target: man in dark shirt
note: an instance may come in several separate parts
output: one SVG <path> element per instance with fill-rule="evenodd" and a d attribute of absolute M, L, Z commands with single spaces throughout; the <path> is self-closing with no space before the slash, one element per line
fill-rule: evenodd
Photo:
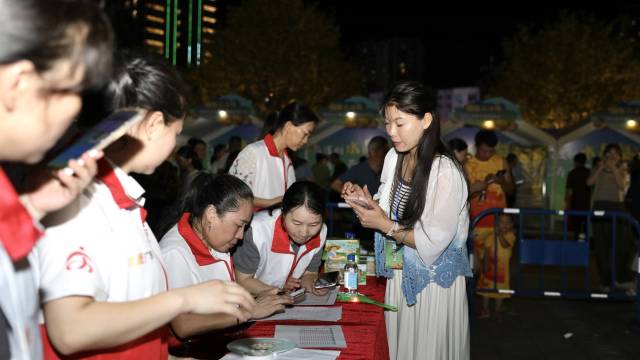
<path fill-rule="evenodd" d="M 367 160 L 352 167 L 343 174 L 331 182 L 331 189 L 341 194 L 343 184 L 348 181 L 361 186 L 367 185 L 369 192 L 373 195 L 377 193 L 380 182 L 380 175 L 386 154 L 389 149 L 388 141 L 383 136 L 376 136 L 369 141 L 368 146 L 368 156 Z"/>
<path fill-rule="evenodd" d="M 565 197 L 568 210 L 577 210 L 590 211 L 590 188 L 587 184 L 587 180 L 591 171 L 585 166 L 586 162 L 586 155 L 583 153 L 579 153 L 574 156 L 574 167 L 568 174 L 566 182 L 566 192 Z M 569 230 L 574 232 L 578 238 L 585 233 L 585 217 L 571 217 L 569 220 Z"/>

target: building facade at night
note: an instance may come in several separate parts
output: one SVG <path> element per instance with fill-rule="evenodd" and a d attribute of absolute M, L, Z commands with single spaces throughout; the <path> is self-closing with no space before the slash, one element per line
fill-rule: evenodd
<path fill-rule="evenodd" d="M 112 21 L 117 34 L 119 47 L 143 49 L 161 56 L 174 65 L 186 67 L 196 67 L 210 59 L 212 55 L 208 48 L 215 33 L 217 9 L 215 0 L 118 0 L 109 2 L 106 6 L 106 10 Z"/>
<path fill-rule="evenodd" d="M 405 79 L 422 79 L 424 74 L 424 52 L 422 43 L 420 39 L 406 38 L 394 38 L 382 40 L 364 42 L 358 45 L 356 57 L 358 61 L 361 65 L 365 76 L 365 85 L 369 93 L 383 92 L 392 87 L 397 81 Z"/>

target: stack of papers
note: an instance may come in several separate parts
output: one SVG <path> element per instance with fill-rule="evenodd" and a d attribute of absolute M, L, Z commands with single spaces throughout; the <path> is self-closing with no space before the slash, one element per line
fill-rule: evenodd
<path fill-rule="evenodd" d="M 346 348 L 346 342 L 340 325 L 332 326 L 300 326 L 278 325 L 277 324 L 274 337 L 290 340 L 295 343 L 297 347 L 304 348 Z"/>
<path fill-rule="evenodd" d="M 335 360 L 340 355 L 340 351 L 326 350 L 311 350 L 299 349 L 298 348 L 282 353 L 278 353 L 277 358 L 279 360 L 298 360 L 302 359 L 309 360 Z M 240 354 L 229 353 L 219 360 L 242 360 L 243 358 Z"/>

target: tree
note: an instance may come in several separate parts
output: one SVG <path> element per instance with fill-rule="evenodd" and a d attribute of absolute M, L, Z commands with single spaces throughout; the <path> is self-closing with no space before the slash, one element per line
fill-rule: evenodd
<path fill-rule="evenodd" d="M 211 47 L 212 59 L 188 76 L 203 101 L 232 92 L 237 93 L 252 100 L 261 111 L 278 110 L 292 100 L 303 102 L 315 108 L 325 105 L 334 100 L 357 93 L 361 90 L 362 78 L 356 68 L 344 61 L 339 48 L 339 31 L 330 18 L 313 7 L 304 5 L 301 0 L 248 0 L 230 12 L 227 26 L 217 34 Z"/>
<path fill-rule="evenodd" d="M 635 56 L 633 42 L 624 36 L 619 22 L 601 22 L 588 17 L 565 14 L 560 20 L 537 31 L 527 27 L 521 28 L 517 34 L 504 43 L 504 60 L 499 68 L 494 90 L 495 94 L 506 97 L 520 105 L 524 118 L 539 127 L 552 128 L 560 128 L 575 125 L 595 111 L 601 111 L 621 101 L 636 99 L 640 96 L 640 62 Z"/>

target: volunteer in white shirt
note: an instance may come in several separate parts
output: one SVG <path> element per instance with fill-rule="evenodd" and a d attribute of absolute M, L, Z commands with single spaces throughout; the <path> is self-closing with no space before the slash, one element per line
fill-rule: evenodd
<path fill-rule="evenodd" d="M 160 245 L 167 270 L 169 288 L 174 289 L 197 284 L 210 280 L 235 281 L 234 266 L 230 253 L 238 241 L 242 240 L 245 228 L 251 220 L 253 196 L 249 187 L 239 179 L 230 175 L 222 175 L 214 176 L 208 173 L 201 173 L 193 181 L 183 200 L 184 211 L 177 223 L 161 240 Z M 237 318 L 229 315 L 204 315 L 182 314 L 171 322 L 175 334 L 182 339 L 211 330 L 225 328 L 239 324 Z M 284 305 L 293 303 L 292 297 L 285 295 L 277 295 L 275 289 L 257 297 L 255 310 L 251 315 L 251 319 L 260 319 L 284 309 Z"/>
<path fill-rule="evenodd" d="M 81 107 L 80 92 L 85 88 L 99 85 L 107 80 L 111 67 L 112 33 L 107 21 L 97 6 L 82 2 L 49 0 L 35 1 L 0 0 L 0 162 L 36 164 L 59 139 L 75 118 Z M 19 196 L 4 170 L 0 167 L 0 359 L 42 359 L 42 345 L 38 328 L 38 291 L 34 276 L 35 265 L 28 258 L 28 254 L 42 234 L 43 228 L 38 222 L 46 213 L 67 205 L 90 183 L 97 170 L 96 161 L 102 153 L 95 153 L 93 157 L 86 154 L 68 164 L 68 169 L 49 174 L 30 191 Z M 36 180 L 35 174 L 29 174 L 27 180 Z"/>
<path fill-rule="evenodd" d="M 148 59 L 135 58 L 124 62 L 118 67 L 107 93 L 111 108 L 138 108 L 148 110 L 145 118 L 130 129 L 125 136 L 105 149 L 105 158 L 100 162 L 98 178 L 77 200 L 50 219 L 51 226 L 37 248 L 46 332 L 51 344 L 45 350 L 47 359 L 61 355 L 78 354 L 120 359 L 167 358 L 167 333 L 165 325 L 180 313 L 229 313 L 243 320 L 248 318 L 254 306 L 253 298 L 241 287 L 233 283 L 214 281 L 167 292 L 166 274 L 157 242 L 145 221 L 143 190 L 127 173 L 132 172 L 149 174 L 168 157 L 175 145 L 175 137 L 181 130 L 187 102 L 181 92 L 181 82 L 168 65 Z"/>
<path fill-rule="evenodd" d="M 297 103 L 291 103 L 285 107 L 278 113 L 271 114 L 265 122 L 265 135 L 264 139 L 248 145 L 240 152 L 230 168 L 229 173 L 239 178 L 249 185 L 254 195 L 254 208 L 260 209 L 267 208 L 280 203 L 285 192 L 296 180 L 293 166 L 290 158 L 287 153 L 287 149 L 296 151 L 306 144 L 316 125 L 319 120 L 316 114 L 307 106 Z"/>
<path fill-rule="evenodd" d="M 314 284 L 317 278 L 327 231 L 326 226 L 322 223 L 325 209 L 325 197 L 323 189 L 314 183 L 306 181 L 293 183 L 284 195 L 281 210 L 260 212 L 255 215 L 250 228 L 245 234 L 244 240 L 238 247 L 233 257 L 235 268 L 236 281 L 255 294 L 275 288 L 290 291 L 303 287 L 309 292 L 320 295 L 326 293 L 328 289 L 315 289 Z"/>

